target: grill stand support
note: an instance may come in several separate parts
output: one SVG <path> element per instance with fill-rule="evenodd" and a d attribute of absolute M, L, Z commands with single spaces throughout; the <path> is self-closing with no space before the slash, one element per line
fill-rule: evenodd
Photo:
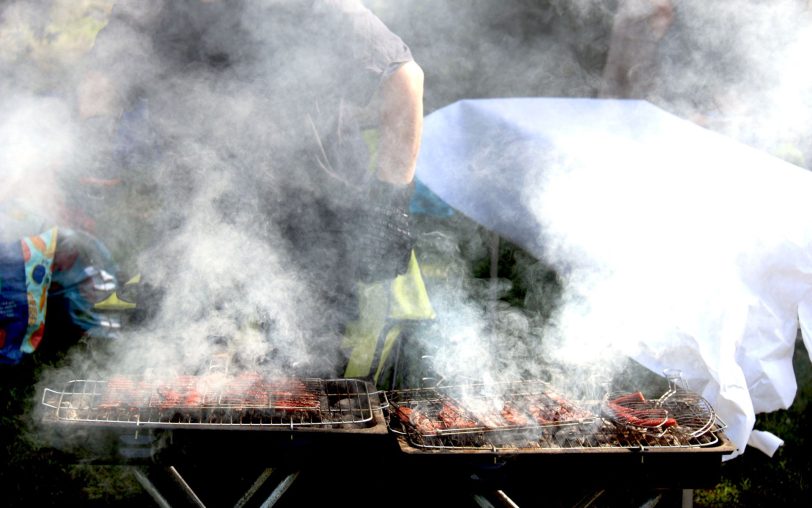
<path fill-rule="evenodd" d="M 168 501 L 164 498 L 149 478 L 149 476 L 138 467 L 131 466 L 130 470 L 138 482 L 156 503 L 161 508 L 172 508 Z"/>
<path fill-rule="evenodd" d="M 273 472 L 273 468 L 265 468 L 257 479 L 235 505 L 235 508 L 244 508 L 249 502 L 270 478 Z"/>
<path fill-rule="evenodd" d="M 270 496 L 261 504 L 261 508 L 269 508 L 276 504 L 276 503 L 290 487 L 297 478 L 300 472 L 296 471 L 285 476 L 274 489 Z"/>
<path fill-rule="evenodd" d="M 205 508 L 205 504 L 174 466 L 165 467 L 149 466 L 129 466 L 134 477 L 160 508 L 186 507 Z M 255 481 L 235 503 L 233 508 L 271 508 L 277 503 L 293 484 L 299 476 L 299 471 L 289 472 L 268 468 L 263 470 Z M 274 479 L 281 477 L 271 488 Z"/>
<path fill-rule="evenodd" d="M 682 501 L 681 508 L 693 508 L 694 504 L 693 503 L 694 492 L 693 489 L 684 489 L 682 493 Z"/>
<path fill-rule="evenodd" d="M 473 498 L 475 503 L 481 508 L 518 508 L 520 507 L 501 490 L 497 490 L 488 496 L 480 494 L 474 494 Z"/>

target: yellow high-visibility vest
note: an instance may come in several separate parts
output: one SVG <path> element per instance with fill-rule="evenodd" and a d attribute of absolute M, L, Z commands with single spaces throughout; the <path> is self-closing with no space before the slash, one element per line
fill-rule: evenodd
<path fill-rule="evenodd" d="M 406 323 L 434 319 L 436 315 L 430 301 L 415 254 L 412 252 L 407 272 L 391 280 L 367 284 L 359 283 L 358 293 L 359 305 L 359 319 L 347 325 L 342 346 L 349 354 L 349 359 L 344 376 L 348 378 L 371 378 L 373 382 L 377 383 L 386 363 L 387 358 L 401 334 Z"/>

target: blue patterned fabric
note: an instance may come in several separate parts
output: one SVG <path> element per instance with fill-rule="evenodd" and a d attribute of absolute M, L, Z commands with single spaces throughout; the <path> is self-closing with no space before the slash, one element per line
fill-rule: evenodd
<path fill-rule="evenodd" d="M 25 238 L 18 242 L 0 245 L 0 363 L 13 364 L 19 363 L 25 354 L 35 352 L 44 334 L 48 292 L 50 288 L 53 262 L 58 232 L 55 228 L 41 234 Z"/>

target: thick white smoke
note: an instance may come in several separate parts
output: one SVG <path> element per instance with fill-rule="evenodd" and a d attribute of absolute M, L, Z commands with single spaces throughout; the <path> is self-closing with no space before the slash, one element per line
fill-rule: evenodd
<path fill-rule="evenodd" d="M 168 287 L 155 328 L 126 342 L 131 345 L 154 338 L 165 347 L 147 347 L 160 357 L 159 351 L 176 351 L 199 363 L 209 350 L 194 338 L 261 329 L 242 349 L 263 358 L 279 344 L 289 345 L 293 356 L 311 348 L 304 339 L 319 308 L 307 288 L 315 282 L 288 270 L 291 253 L 273 242 L 275 224 L 262 218 L 261 196 L 239 199 L 246 173 L 267 162 L 259 152 L 235 169 L 224 155 L 231 150 L 247 153 L 275 132 L 253 113 L 262 101 L 262 85 L 293 90 L 292 73 L 280 73 L 268 65 L 242 70 L 245 82 L 213 83 L 195 77 L 160 79 L 161 69 L 152 68 L 149 43 L 135 31 L 116 39 L 116 43 L 132 48 L 137 57 L 127 62 L 111 62 L 110 74 L 118 80 L 156 75 L 152 83 L 163 108 L 180 96 L 187 107 L 161 126 L 162 133 L 174 137 L 173 151 L 156 165 L 141 168 L 136 153 L 134 165 L 122 177 L 140 199 L 97 226 L 129 272 L 156 273 Z M 646 99 L 755 145 L 788 156 L 809 153 L 805 130 L 810 118 L 810 75 L 804 62 L 809 48 L 808 4 L 789 0 L 767 4 L 747 1 L 706 2 L 679 0 L 674 3 L 674 21 L 658 46 Z M 428 112 L 461 98 L 508 96 L 595 96 L 600 93 L 617 2 L 595 0 L 534 2 L 436 1 L 413 0 L 406 2 L 365 2 L 408 43 L 427 74 L 426 107 Z M 598 359 L 608 350 L 622 358 L 639 336 L 608 345 L 592 343 L 616 318 L 595 303 L 627 295 L 631 304 L 649 303 L 633 284 L 614 288 L 602 274 L 586 274 L 563 298 L 558 325 L 580 341 L 559 344 L 540 317 L 516 308 L 489 305 L 493 287 L 482 288 L 462 269 L 463 284 L 433 285 L 431 296 L 439 315 L 434 332 L 452 339 L 440 345 L 441 370 L 464 377 L 487 371 L 489 377 L 538 374 L 552 357 Z M 78 172 L 90 171 L 105 179 L 107 169 L 82 166 L 86 152 L 104 155 L 109 146 L 96 146 L 94 138 L 76 134 L 75 119 L 64 118 L 78 106 L 73 102 L 87 75 L 80 64 L 41 64 L 30 42 L 49 30 L 40 3 L 22 0 L 3 9 L 4 65 L 8 71 L 2 80 L 5 139 L 14 139 L 16 148 L 3 154 L 3 172 L 19 182 L 22 168 L 43 172 L 52 158 L 68 163 L 54 166 L 62 187 L 48 194 L 75 199 Z M 663 265 L 697 260 L 660 234 L 664 223 L 679 227 L 691 210 L 683 207 L 670 216 L 638 224 L 657 242 L 653 252 L 623 260 L 612 256 L 612 244 L 637 238 L 603 239 L 600 231 L 572 215 L 565 234 L 584 232 L 583 241 L 608 256 L 616 270 L 634 271 L 638 281 L 653 273 L 668 280 Z M 610 170 L 587 178 L 569 177 L 543 185 L 599 189 L 600 178 L 614 178 Z M 649 333 L 671 309 L 666 303 L 641 314 L 635 333 Z M 612 211 L 616 220 L 641 220 L 638 214 L 597 191 L 593 201 Z M 54 217 L 53 201 L 38 197 L 24 201 L 43 215 Z M 541 223 L 567 203 L 556 203 L 554 192 L 550 201 L 537 206 Z M 563 275 L 568 276 L 564 255 L 555 256 L 556 237 L 544 238 Z M 133 2 L 133 14 L 148 18 L 154 2 Z M 249 15 L 258 34 L 273 28 L 272 21 Z M 259 129 L 239 132 L 234 127 L 254 120 Z M 20 100 L 21 91 L 57 91 Z M 547 352 L 539 345 L 547 334 L 556 347 Z M 158 230 L 164 234 L 156 245 L 144 241 Z M 642 184 L 661 185 L 636 174 Z M 31 142 L 42 148 L 33 151 L 24 147 Z M 104 90 L 89 88 L 101 100 Z M 459 254 L 452 249 L 444 252 L 452 259 Z M 215 115 L 222 122 L 204 122 Z"/>
<path fill-rule="evenodd" d="M 158 55 L 172 49 L 154 47 L 149 36 L 138 28 L 149 28 L 163 2 L 117 2 L 118 13 L 133 22 L 102 33 L 95 45 L 69 51 L 57 36 L 49 42 L 49 32 L 98 31 L 91 21 L 104 22 L 114 2 L 73 6 L 83 17 L 75 28 L 65 5 L 21 0 L 2 7 L 3 74 L 0 81 L 2 199 L 4 210 L 3 238 L 14 239 L 52 226 L 89 228 L 112 252 L 115 261 L 127 276 L 140 275 L 144 288 L 159 288 L 138 304 L 150 309 L 150 319 L 139 329 L 122 328 L 121 337 L 110 342 L 109 371 L 200 372 L 214 353 L 226 348 L 247 368 L 285 369 L 306 365 L 314 372 L 328 372 L 337 356 L 340 330 L 326 326 L 337 319 L 318 293 L 326 284 L 315 266 L 309 267 L 278 229 L 312 212 L 290 208 L 290 195 L 318 193 L 280 153 L 296 152 L 297 143 L 311 143 L 311 126 L 291 112 L 291 105 L 307 101 L 299 95 L 300 83 L 339 63 L 316 61 L 317 55 L 302 54 L 283 62 L 243 41 L 231 26 L 210 27 L 208 43 L 239 56 L 228 75 L 168 68 Z M 262 16 L 259 5 L 248 1 L 246 10 L 216 19 L 242 21 L 251 42 L 260 46 L 265 35 L 293 36 L 295 31 L 311 30 L 327 40 L 339 40 L 305 18 L 295 20 Z M 128 103 L 127 91 L 135 86 L 151 103 Z M 228 3 L 208 3 L 207 8 L 232 8 Z M 24 209 L 29 215 L 21 225 L 17 209 Z M 334 121 L 327 118 L 309 118 L 313 123 Z M 283 180 L 281 171 L 295 176 Z"/>

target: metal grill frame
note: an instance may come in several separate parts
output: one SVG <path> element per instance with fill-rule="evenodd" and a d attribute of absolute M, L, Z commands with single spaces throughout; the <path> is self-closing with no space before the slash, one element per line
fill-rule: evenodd
<path fill-rule="evenodd" d="M 387 394 L 390 404 L 390 430 L 400 435 L 407 436 L 413 445 L 420 448 L 480 449 L 483 445 L 470 446 L 463 444 L 447 444 L 451 442 L 481 441 L 489 443 L 485 448 L 496 449 L 512 449 L 512 444 L 504 447 L 493 442 L 517 442 L 517 436 L 537 434 L 543 429 L 558 429 L 566 427 L 577 427 L 593 424 L 597 418 L 593 412 L 587 410 L 578 403 L 560 396 L 548 383 L 534 380 L 487 384 L 460 385 L 391 391 Z M 468 411 L 471 400 L 485 400 L 493 396 L 493 390 L 509 402 L 514 402 L 522 398 L 540 401 L 543 397 L 558 405 L 554 397 L 561 397 L 575 412 L 577 418 L 546 423 L 534 422 L 522 425 L 507 425 L 490 426 L 482 424 L 482 419 L 474 412 Z M 402 424 L 397 415 L 392 414 L 399 407 L 417 408 L 425 411 L 422 406 L 429 404 L 441 404 L 448 402 L 466 412 L 466 416 L 479 424 L 469 428 L 437 429 L 431 433 L 422 433 L 411 426 Z M 470 402 L 459 402 L 465 400 Z"/>
<path fill-rule="evenodd" d="M 637 402 L 625 402 L 620 405 L 633 410 L 637 409 L 662 411 L 663 421 L 659 425 L 645 426 L 636 425 L 622 414 L 616 413 L 609 403 L 629 394 L 625 392 L 608 392 L 601 401 L 601 413 L 618 427 L 647 434 L 656 438 L 662 437 L 669 434 L 676 435 L 689 442 L 692 440 L 702 442 L 705 434 L 715 434 L 725 429 L 727 425 L 716 413 L 708 401 L 697 394 L 686 390 L 674 391 L 670 390 L 659 399 L 647 399 Z M 677 425 L 673 427 L 665 427 L 664 422 L 670 418 L 676 419 Z"/>
<path fill-rule="evenodd" d="M 596 416 L 577 420 L 518 427 L 491 428 L 481 427 L 466 429 L 438 430 L 430 434 L 421 432 L 407 424 L 403 424 L 394 412 L 399 405 L 414 407 L 426 402 L 434 402 L 447 399 L 457 404 L 454 394 L 462 390 L 470 390 L 471 386 L 438 387 L 389 392 L 390 412 L 387 420 L 391 431 L 412 447 L 421 450 L 439 452 L 528 453 L 575 451 L 614 452 L 621 450 L 679 450 L 714 447 L 720 444 L 720 436 L 726 425 L 714 415 L 714 422 L 700 433 L 687 433 L 674 430 L 653 432 L 649 429 L 636 429 L 599 417 L 603 401 L 592 400 L 582 401 L 570 401 L 573 406 Z M 501 390 L 516 388 L 512 393 L 520 396 L 537 394 L 539 390 L 556 392 L 544 381 L 522 381 L 510 383 L 499 383 Z"/>
<path fill-rule="evenodd" d="M 330 429 L 373 425 L 375 421 L 374 413 L 382 408 L 372 404 L 372 396 L 377 393 L 369 390 L 366 382 L 355 379 L 327 379 L 307 378 L 299 379 L 309 387 L 318 386 L 320 399 L 327 402 L 316 407 L 275 407 L 270 403 L 266 406 L 254 404 L 209 404 L 205 405 L 164 407 L 151 403 L 137 407 L 98 408 L 98 403 L 104 395 L 107 381 L 78 379 L 66 382 L 62 391 L 44 388 L 41 402 L 48 410 L 47 418 L 62 424 L 116 427 L 215 429 L 286 429 L 307 428 Z M 207 400 L 223 400 L 219 397 L 212 396 Z M 338 401 L 350 401 L 339 406 Z"/>
<path fill-rule="evenodd" d="M 400 424 L 390 421 L 390 430 L 405 439 L 409 446 L 420 450 L 453 452 L 518 453 L 543 453 L 573 451 L 582 451 L 614 453 L 620 450 L 644 451 L 649 450 L 681 450 L 713 447 L 721 443 L 720 431 L 708 432 L 698 437 L 681 439 L 671 434 L 658 436 L 650 433 L 618 428 L 609 421 L 599 419 L 591 424 L 538 427 L 523 438 L 515 431 L 512 436 L 501 436 L 504 442 L 493 438 L 497 433 L 482 436 L 481 444 L 474 444 L 473 440 L 455 440 L 447 436 L 425 436 L 415 432 L 411 432 Z"/>

